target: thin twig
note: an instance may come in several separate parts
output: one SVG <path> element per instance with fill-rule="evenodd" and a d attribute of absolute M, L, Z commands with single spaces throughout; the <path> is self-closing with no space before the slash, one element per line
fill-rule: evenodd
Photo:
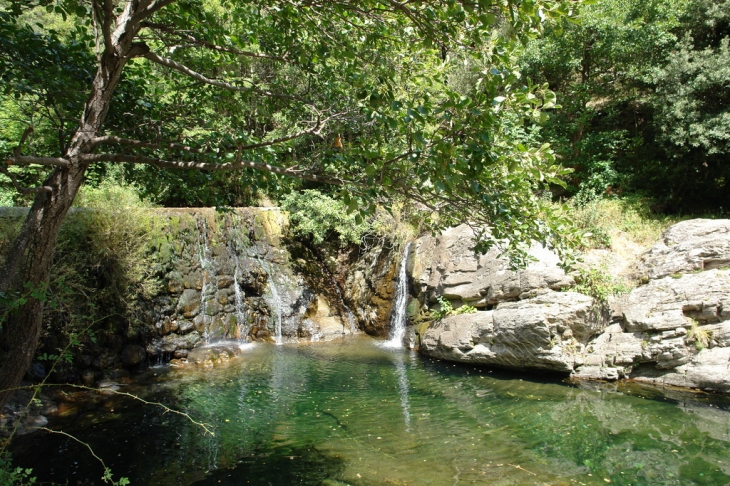
<path fill-rule="evenodd" d="M 90 453 L 102 466 L 104 469 L 106 475 L 101 478 L 107 483 L 106 472 L 110 470 L 106 465 L 102 459 L 97 455 L 89 444 L 66 432 L 53 430 L 46 427 L 37 427 L 38 430 L 43 430 L 49 433 L 61 435 L 65 436 L 71 439 L 84 446 L 88 449 Z M 112 480 L 112 484 L 114 483 Z"/>
<path fill-rule="evenodd" d="M 35 389 L 42 387 L 67 387 L 74 388 L 101 393 L 109 393 L 128 397 L 138 401 L 147 405 L 157 406 L 163 409 L 165 413 L 177 414 L 186 418 L 193 424 L 202 428 L 207 435 L 215 436 L 215 433 L 208 427 L 211 425 L 194 420 L 189 414 L 171 408 L 159 402 L 151 402 L 131 393 L 116 390 L 109 388 L 97 388 L 74 384 L 58 384 L 44 383 L 40 385 L 21 386 L 7 390 Z"/>
<path fill-rule="evenodd" d="M 537 476 L 537 474 L 525 469 L 519 465 L 509 464 L 508 465 L 528 473 L 534 476 Z"/>

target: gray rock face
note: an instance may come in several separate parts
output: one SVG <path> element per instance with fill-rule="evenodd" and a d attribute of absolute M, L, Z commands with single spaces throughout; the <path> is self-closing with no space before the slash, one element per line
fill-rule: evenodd
<path fill-rule="evenodd" d="M 575 282 L 558 266 L 559 260 L 555 254 L 537 245 L 533 246 L 529 252 L 539 260 L 524 269 L 516 272 L 509 270 L 509 261 L 503 258 L 498 258 L 500 250 L 494 247 L 487 255 L 475 255 L 473 251 L 473 230 L 466 224 L 446 231 L 437 237 L 427 236 L 418 240 L 415 246 L 415 255 L 412 274 L 418 292 L 424 296 L 426 302 L 435 303 L 437 297 L 441 296 L 458 304 L 464 303 L 479 308 L 491 307 L 502 301 L 525 298 L 543 289 L 557 290 L 571 286 Z"/>
<path fill-rule="evenodd" d="M 728 357 L 730 353 L 730 270 L 720 268 L 730 263 L 730 220 L 692 220 L 679 223 L 666 230 L 659 242 L 643 255 L 639 266 L 640 274 L 649 279 L 648 283 L 633 290 L 630 294 L 613 302 L 613 311 L 620 329 L 612 328 L 613 332 L 599 336 L 589 344 L 590 353 L 586 358 L 584 364 L 576 369 L 574 376 L 588 378 L 616 378 L 629 377 L 638 380 L 662 384 L 730 392 L 728 381 Z"/>
<path fill-rule="evenodd" d="M 651 281 L 646 285 L 639 287 L 614 305 L 623 312 L 618 329 L 612 328 L 616 332 L 602 335 L 590 343 L 591 352 L 584 365 L 576 370 L 576 376 L 586 378 L 627 377 L 664 384 L 729 391 L 725 378 L 719 379 L 722 368 L 727 375 L 727 358 L 719 349 L 730 349 L 730 313 L 726 312 L 730 304 L 730 270 L 715 269 L 697 274 L 686 274 L 679 277 L 666 277 Z"/>
<path fill-rule="evenodd" d="M 690 326 L 693 320 L 703 324 L 716 323 L 730 319 L 730 271 L 712 270 L 704 273 L 682 275 L 677 278 L 667 277 L 651 281 L 646 285 L 634 289 L 621 304 L 626 330 L 630 332 L 647 331 L 666 331 Z"/>
<path fill-rule="evenodd" d="M 675 274 L 709 270 L 730 265 L 730 220 L 695 219 L 677 223 L 668 229 L 657 243 L 641 257 L 638 269 L 638 275 L 656 279 Z"/>
<path fill-rule="evenodd" d="M 516 302 L 502 302 L 493 310 L 447 317 L 432 324 L 421 336 L 421 350 L 429 356 L 456 361 L 492 365 L 516 369 L 538 369 L 568 372 L 573 370 L 575 360 L 582 350 L 585 340 L 600 329 L 600 322 L 593 310 L 593 299 L 584 295 L 570 292 L 548 292 L 536 297 Z"/>
<path fill-rule="evenodd" d="M 429 324 L 420 332 L 420 348 L 425 354 L 442 359 L 520 369 L 544 369 L 566 372 L 577 378 L 614 380 L 628 377 L 652 383 L 707 389 L 730 393 L 730 269 L 722 268 L 730 264 L 730 220 L 693 220 L 680 223 L 667 230 L 660 241 L 642 256 L 640 268 L 649 281 L 626 295 L 612 300 L 609 309 L 600 309 L 590 297 L 570 292 L 555 292 L 550 289 L 564 287 L 569 281 L 554 264 L 550 253 L 544 253 L 542 262 L 522 272 L 510 272 L 504 260 L 475 257 L 469 248 L 470 231 L 462 227 L 448 231 L 441 237 L 422 240 L 413 277 L 421 286 L 420 300 L 428 304 L 443 295 L 456 304 L 467 303 L 493 310 L 449 317 Z"/>

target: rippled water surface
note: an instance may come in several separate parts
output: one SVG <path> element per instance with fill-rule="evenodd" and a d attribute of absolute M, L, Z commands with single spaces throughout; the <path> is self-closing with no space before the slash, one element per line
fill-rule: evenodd
<path fill-rule="evenodd" d="M 93 409 L 50 425 L 88 442 L 114 473 L 141 485 L 287 485 L 291 484 L 332 485 L 592 484 L 649 485 L 730 484 L 730 403 L 724 398 L 629 387 L 577 387 L 555 380 L 541 381 L 521 376 L 427 360 L 409 352 L 384 348 L 372 340 L 361 338 L 337 343 L 288 346 L 259 345 L 248 349 L 230 365 L 220 368 L 158 369 L 127 390 L 160 401 L 210 425 L 215 435 L 207 435 L 184 417 L 119 397 L 108 398 Z M 22 437 L 15 446 L 15 463 L 33 468 L 39 479 L 100 484 L 101 468 L 85 449 L 64 436 L 40 433 Z"/>

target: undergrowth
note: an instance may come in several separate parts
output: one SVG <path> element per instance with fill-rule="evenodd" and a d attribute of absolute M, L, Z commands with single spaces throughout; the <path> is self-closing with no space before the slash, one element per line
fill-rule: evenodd
<path fill-rule="evenodd" d="M 568 204 L 574 224 L 586 233 L 584 249 L 595 248 L 610 248 L 615 239 L 620 236 L 642 247 L 648 247 L 657 241 L 663 231 L 683 218 L 660 215 L 653 212 L 647 199 L 631 197 L 622 199 L 614 198 L 607 198 L 594 200 L 581 205 L 572 202 Z"/>
<path fill-rule="evenodd" d="M 44 292 L 44 319 L 41 358 L 52 359 L 66 343 L 73 343 L 73 356 L 64 356 L 63 362 L 69 363 L 101 334 L 126 332 L 137 323 L 139 297 L 151 297 L 157 293 L 161 284 L 154 273 L 154 256 L 149 253 L 149 243 L 162 228 L 160 220 L 145 201 L 140 200 L 134 187 L 103 183 L 98 186 L 84 188 L 77 198 L 76 205 L 69 213 L 60 230 L 49 285 L 42 289 L 26 289 L 30 292 Z M 4 212 L 12 217 L 0 217 L 0 261 L 5 259 L 13 238 L 17 234 L 26 213 Z M 88 328 L 93 325 L 82 339 L 80 330 Z M 22 299 L 23 295 L 6 297 Z"/>
<path fill-rule="evenodd" d="M 451 316 L 465 314 L 469 314 L 477 312 L 475 307 L 467 305 L 463 305 L 458 308 L 454 309 L 450 301 L 441 296 L 440 295 L 437 299 L 440 305 L 440 310 L 431 310 L 431 320 L 439 320 Z"/>
<path fill-rule="evenodd" d="M 632 290 L 633 286 L 623 279 L 615 277 L 608 272 L 605 267 L 597 267 L 599 268 L 580 269 L 578 273 L 575 277 L 576 284 L 566 290 L 577 292 L 592 297 L 601 304 L 605 305 L 612 296 L 628 293 Z"/>

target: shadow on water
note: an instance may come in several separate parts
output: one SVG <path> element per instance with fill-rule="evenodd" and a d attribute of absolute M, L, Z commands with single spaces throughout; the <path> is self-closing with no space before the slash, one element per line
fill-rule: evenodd
<path fill-rule="evenodd" d="M 314 445 L 290 448 L 284 451 L 271 451 L 263 448 L 254 450 L 249 457 L 241 458 L 238 464 L 230 468 L 216 470 L 204 479 L 189 484 L 197 486 L 229 485 L 233 486 L 244 485 L 271 486 L 284 485 L 307 485 L 318 486 L 324 484 L 329 480 L 336 484 L 338 483 L 330 478 L 338 477 L 343 471 L 343 459 L 325 454 L 317 450 Z"/>
<path fill-rule="evenodd" d="M 185 412 L 213 428 L 215 436 L 205 435 L 185 418 L 122 397 L 107 397 L 79 410 L 73 417 L 54 419 L 50 426 L 73 434 L 91 445 L 117 476 L 129 477 L 133 485 L 344 484 L 358 485 L 535 484 L 717 485 L 730 483 L 730 399 L 654 388 L 633 384 L 566 383 L 563 376 L 523 374 L 429 360 L 405 350 L 385 349 L 365 337 L 334 343 L 252 347 L 223 368 L 154 369 L 125 390 Z M 34 434 L 16 440 L 13 449 L 16 465 L 31 468 L 41 481 L 100 483 L 101 468 L 81 446 L 60 435 Z"/>

